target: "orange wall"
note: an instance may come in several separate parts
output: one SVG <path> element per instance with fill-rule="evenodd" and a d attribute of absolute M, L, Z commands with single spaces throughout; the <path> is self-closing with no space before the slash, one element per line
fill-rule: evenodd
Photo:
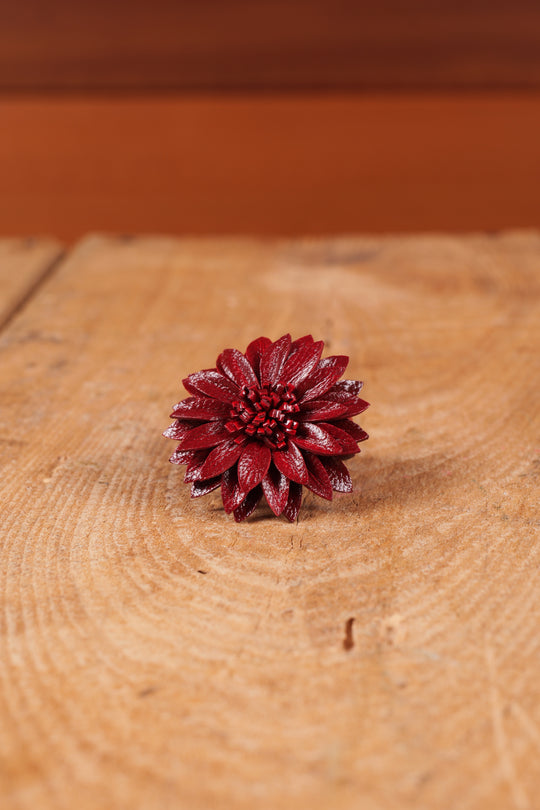
<path fill-rule="evenodd" d="M 540 94 L 394 95 L 296 95 L 249 96 L 27 97 L 0 99 L 0 230 L 4 233 L 49 233 L 71 241 L 88 230 L 279 234 L 430 229 L 489 229 L 540 225 Z"/>

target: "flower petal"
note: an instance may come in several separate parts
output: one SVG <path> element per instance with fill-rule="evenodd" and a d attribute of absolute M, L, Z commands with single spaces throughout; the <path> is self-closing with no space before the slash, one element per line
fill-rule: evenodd
<path fill-rule="evenodd" d="M 353 402 L 347 409 L 346 416 L 350 417 L 358 415 L 366 410 L 369 406 L 368 402 L 360 398 L 356 398 Z"/>
<path fill-rule="evenodd" d="M 325 468 L 331 482 L 333 490 L 340 492 L 349 493 L 353 491 L 353 484 L 348 470 L 344 463 L 339 458 L 331 457 L 325 457 L 320 459 Z"/>
<path fill-rule="evenodd" d="M 212 477 L 222 473 L 233 465 L 239 458 L 243 451 L 243 445 L 238 443 L 231 438 L 214 447 L 207 456 L 201 471 L 201 477 L 204 478 Z"/>
<path fill-rule="evenodd" d="M 324 429 L 334 438 L 339 442 L 342 448 L 341 453 L 336 453 L 339 455 L 355 454 L 360 452 L 356 442 L 348 432 L 341 429 L 332 423 L 320 423 L 320 427 Z"/>
<path fill-rule="evenodd" d="M 282 473 L 272 463 L 266 476 L 262 482 L 263 491 L 269 506 L 276 516 L 280 515 L 283 511 L 287 503 L 289 490 L 289 479 Z"/>
<path fill-rule="evenodd" d="M 290 522 L 294 522 L 297 518 L 300 509 L 302 498 L 302 486 L 294 482 L 291 482 L 290 487 L 288 500 L 285 508 L 283 514 Z"/>
<path fill-rule="evenodd" d="M 204 481 L 197 481 L 193 482 L 191 489 L 191 497 L 194 498 L 200 497 L 209 493 L 216 489 L 220 486 L 221 480 L 221 476 Z"/>
<path fill-rule="evenodd" d="M 273 344 L 264 354 L 261 358 L 260 367 L 260 377 L 262 385 L 274 384 L 278 382 L 282 368 L 289 353 L 291 345 L 291 336 L 286 334 Z"/>
<path fill-rule="evenodd" d="M 335 438 L 327 429 L 327 423 L 323 423 L 324 426 L 307 422 L 299 425 L 298 431 L 294 439 L 295 443 L 302 448 L 318 454 L 328 455 L 343 454 L 342 443 Z M 353 440 L 346 434 L 349 442 Z"/>
<path fill-rule="evenodd" d="M 246 445 L 238 462 L 238 477 L 240 488 L 246 493 L 261 483 L 268 471 L 272 457 L 271 449 L 265 444 L 257 441 L 253 441 Z"/>
<path fill-rule="evenodd" d="M 184 482 L 187 483 L 200 480 L 211 477 L 207 476 L 201 475 L 201 470 L 209 451 L 205 448 L 204 450 L 188 451 L 187 452 L 191 453 L 191 458 L 187 464 L 186 472 L 184 478 Z"/>
<path fill-rule="evenodd" d="M 339 380 L 330 390 L 325 393 L 325 399 L 330 399 L 333 401 L 346 401 L 351 398 L 355 398 L 359 393 L 363 386 L 363 382 L 354 380 Z"/>
<path fill-rule="evenodd" d="M 192 460 L 193 455 L 195 451 L 188 450 L 184 451 L 177 448 L 177 449 L 169 459 L 171 463 L 180 465 L 187 464 Z"/>
<path fill-rule="evenodd" d="M 331 356 L 320 361 L 315 371 L 298 386 L 297 393 L 302 402 L 321 398 L 336 382 L 343 373 L 347 366 L 349 359 L 347 356 Z"/>
<path fill-rule="evenodd" d="M 278 380 L 284 384 L 291 384 L 296 386 L 303 380 L 311 374 L 319 362 L 324 344 L 321 340 L 310 344 L 305 344 L 297 351 L 288 358 Z"/>
<path fill-rule="evenodd" d="M 228 403 L 237 398 L 239 394 L 239 389 L 237 385 L 215 369 L 208 369 L 190 375 L 183 380 L 184 387 L 191 393 L 195 395 L 203 394 L 209 397 Z"/>
<path fill-rule="evenodd" d="M 345 419 L 332 422 L 335 426 L 344 431 L 354 438 L 357 443 L 364 441 L 369 438 L 367 433 L 356 423 L 350 419 Z"/>
<path fill-rule="evenodd" d="M 178 421 L 172 423 L 162 434 L 164 437 L 174 439 L 179 441 L 185 437 L 198 423 L 191 421 L 176 420 Z"/>
<path fill-rule="evenodd" d="M 185 418 L 199 420 L 212 420 L 225 418 L 229 415 L 230 407 L 225 403 L 218 400 L 207 397 L 189 397 L 176 404 L 170 418 Z"/>
<path fill-rule="evenodd" d="M 248 360 L 241 352 L 236 349 L 225 349 L 219 356 L 217 360 L 217 368 L 224 374 L 234 383 L 240 387 L 247 386 L 248 388 L 257 387 L 259 382 Z"/>
<path fill-rule="evenodd" d="M 215 421 L 205 423 L 194 428 L 185 436 L 180 446 L 182 450 L 193 449 L 200 449 L 208 447 L 212 447 L 231 437 L 223 421 Z"/>
<path fill-rule="evenodd" d="M 225 471 L 222 476 L 221 493 L 225 512 L 229 514 L 240 505 L 245 496 L 239 486 L 238 481 L 236 466 L 234 466 Z"/>
<path fill-rule="evenodd" d="M 277 468 L 286 476 L 291 480 L 300 484 L 307 483 L 309 476 L 305 461 L 302 454 L 294 442 L 290 440 L 286 450 L 274 450 L 272 454 L 272 459 Z"/>
<path fill-rule="evenodd" d="M 330 419 L 334 419 L 348 414 L 350 406 L 348 404 L 339 402 L 332 402 L 324 400 L 315 400 L 307 403 L 298 415 L 298 419 L 302 421 L 308 421 L 315 422 Z"/>
<path fill-rule="evenodd" d="M 250 491 L 242 502 L 233 512 L 235 521 L 240 522 L 249 516 L 255 509 L 261 499 L 263 494 L 262 487 L 259 485 Z"/>
<path fill-rule="evenodd" d="M 256 375 L 259 376 L 260 368 L 260 363 L 262 355 L 267 351 L 272 344 L 271 340 L 266 337 L 260 337 L 250 343 L 246 350 L 245 354 Z"/>
<path fill-rule="evenodd" d="M 306 462 L 309 474 L 309 480 L 306 486 L 317 495 L 328 500 L 332 500 L 332 485 L 326 469 L 320 459 L 316 456 L 310 453 L 306 453 Z"/>
<path fill-rule="evenodd" d="M 307 335 L 293 341 L 291 344 L 291 350 L 290 355 L 296 352 L 300 349 L 307 345 L 312 345 L 314 342 L 312 335 Z"/>

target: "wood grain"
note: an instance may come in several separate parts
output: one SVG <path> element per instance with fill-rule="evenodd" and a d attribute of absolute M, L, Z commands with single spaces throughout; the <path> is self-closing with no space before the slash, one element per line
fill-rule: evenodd
<path fill-rule="evenodd" d="M 81 244 L 2 335 L 0 361 L 3 468 L 0 480 L 3 516 L 1 557 L 0 692 L 1 791 L 5 810 L 232 808 L 373 810 L 534 808 L 539 789 L 540 693 L 538 486 L 538 379 L 540 234 L 510 233 L 502 236 L 382 238 L 264 242 L 255 241 L 91 238 Z M 296 336 L 310 331 L 326 340 L 329 352 L 351 354 L 350 374 L 364 379 L 371 408 L 361 420 L 372 436 L 351 464 L 356 493 L 330 503 L 308 496 L 297 525 L 273 519 L 265 509 L 240 526 L 223 514 L 217 495 L 191 502 L 180 469 L 166 462 L 172 445 L 160 435 L 186 372 L 210 366 L 223 346 L 243 346 L 260 332 L 275 338 L 290 329 Z"/>
<path fill-rule="evenodd" d="M 540 95 L 439 95 L 376 96 L 229 96 L 106 98 L 24 98 L 0 100 L 0 221 L 9 233 L 48 232 L 70 241 L 92 229 L 125 233 L 154 231 L 187 234 L 318 234 L 369 231 L 461 230 L 540 226 Z"/>
<path fill-rule="evenodd" d="M 250 3 L 245 0 L 155 0 L 151 4 L 142 0 L 110 3 L 104 0 L 76 4 L 70 0 L 21 0 L 0 4 L 0 88 L 34 90 L 126 89 L 223 90 L 454 88 L 540 87 L 540 7 L 534 0 L 413 0 L 405 4 L 399 0 L 380 0 L 376 3 L 356 0 L 259 0 Z"/>
<path fill-rule="evenodd" d="M 36 288 L 49 271 L 61 254 L 60 244 L 51 240 L 29 238 L 25 239 L 0 239 L 0 329 L 12 316 L 27 298 Z"/>

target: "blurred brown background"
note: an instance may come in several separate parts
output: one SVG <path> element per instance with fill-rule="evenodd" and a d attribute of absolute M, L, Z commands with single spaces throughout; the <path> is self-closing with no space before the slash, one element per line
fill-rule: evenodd
<path fill-rule="evenodd" d="M 0 1 L 0 231 L 6 234 L 49 233 L 71 241 L 89 230 L 285 234 L 383 230 L 470 229 L 540 226 L 540 5 L 532 0 L 368 2 L 316 0 L 133 1 L 128 3 L 23 0 L 19 3 Z"/>

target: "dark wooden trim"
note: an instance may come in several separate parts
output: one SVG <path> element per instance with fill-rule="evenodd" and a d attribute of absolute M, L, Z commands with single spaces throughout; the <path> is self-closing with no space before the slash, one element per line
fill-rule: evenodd
<path fill-rule="evenodd" d="M 536 0 L 403 0 L 202 0 L 133 0 L 129 2 L 54 0 L 0 0 L 0 90 L 251 90 L 324 89 L 497 88 L 540 87 L 540 3 Z"/>

